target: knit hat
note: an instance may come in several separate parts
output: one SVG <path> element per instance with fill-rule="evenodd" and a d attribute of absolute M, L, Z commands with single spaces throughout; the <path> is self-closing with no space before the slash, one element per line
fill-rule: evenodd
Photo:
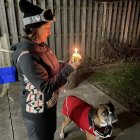
<path fill-rule="evenodd" d="M 51 9 L 48 9 L 44 10 L 39 7 L 35 5 L 34 5 L 26 0 L 20 0 L 19 5 L 21 12 L 25 13 L 24 14 L 23 17 L 23 22 L 25 26 L 25 29 L 34 28 L 40 27 L 43 24 L 47 22 L 53 22 L 55 21 L 55 17 L 52 12 Z"/>

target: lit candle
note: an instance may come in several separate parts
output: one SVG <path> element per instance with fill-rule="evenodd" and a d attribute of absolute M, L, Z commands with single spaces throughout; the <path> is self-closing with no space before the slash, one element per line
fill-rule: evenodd
<path fill-rule="evenodd" d="M 72 62 L 74 63 L 80 61 L 81 57 L 82 56 L 78 53 L 78 49 L 76 48 L 75 47 L 75 51 L 72 56 Z"/>

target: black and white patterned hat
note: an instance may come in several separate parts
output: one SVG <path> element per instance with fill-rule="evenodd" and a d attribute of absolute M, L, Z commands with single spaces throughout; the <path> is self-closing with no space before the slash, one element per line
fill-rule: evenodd
<path fill-rule="evenodd" d="M 23 22 L 25 26 L 26 29 L 32 28 L 36 28 L 47 22 L 53 22 L 55 21 L 55 17 L 52 12 L 51 9 L 48 9 L 44 10 L 39 7 L 35 5 L 34 5 L 26 0 L 20 0 L 19 5 L 21 12 L 23 12 L 24 13 L 23 18 Z"/>

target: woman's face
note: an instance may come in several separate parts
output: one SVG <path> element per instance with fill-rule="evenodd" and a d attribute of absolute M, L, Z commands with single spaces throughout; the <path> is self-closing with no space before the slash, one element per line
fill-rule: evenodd
<path fill-rule="evenodd" d="M 48 23 L 43 24 L 41 27 L 37 28 L 36 32 L 37 34 L 37 38 L 38 42 L 46 42 L 48 37 L 49 37 L 50 34 L 51 36 L 51 22 L 46 22 Z"/>

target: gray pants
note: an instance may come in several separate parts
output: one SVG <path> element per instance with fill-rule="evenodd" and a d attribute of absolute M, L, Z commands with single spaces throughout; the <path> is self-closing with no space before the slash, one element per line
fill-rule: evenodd
<path fill-rule="evenodd" d="M 44 119 L 39 120 L 39 119 L 34 121 L 24 118 L 25 124 L 26 127 L 28 132 L 29 138 L 29 140 L 53 140 L 54 138 L 54 134 L 56 130 L 56 106 L 53 107 L 49 109 L 45 110 L 46 111 L 46 115 L 45 115 Z"/>
<path fill-rule="evenodd" d="M 50 129 L 52 128 L 48 129 L 47 126 L 44 124 L 46 123 L 39 122 L 41 123 L 37 122 L 34 122 L 30 120 L 24 119 L 25 121 L 25 125 L 27 129 L 29 138 L 29 140 L 53 140 L 54 138 L 54 136 L 55 130 Z"/>

